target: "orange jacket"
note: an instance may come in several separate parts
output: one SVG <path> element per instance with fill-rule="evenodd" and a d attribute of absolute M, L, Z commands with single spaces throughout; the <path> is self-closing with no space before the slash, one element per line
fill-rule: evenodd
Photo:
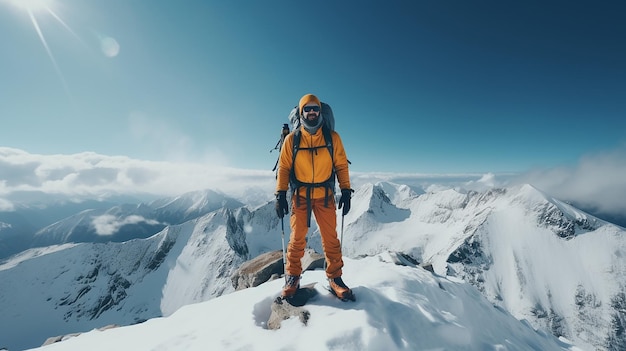
<path fill-rule="evenodd" d="M 293 132 L 286 136 L 280 153 L 277 177 L 277 184 L 276 191 L 287 191 L 289 186 L 291 169 L 294 168 L 296 177 L 299 181 L 307 183 L 318 183 L 326 181 L 330 177 L 332 170 L 332 160 L 334 161 L 334 166 L 340 189 L 350 189 L 349 171 L 347 158 L 344 147 L 339 134 L 334 131 L 331 132 L 334 154 L 332 159 L 329 150 L 326 146 L 322 130 L 320 127 L 315 134 L 311 134 L 303 128 L 301 128 L 300 148 L 306 148 L 324 146 L 324 147 L 312 150 L 298 150 L 295 161 L 293 161 Z M 326 192 L 323 187 L 314 188 L 310 197 L 314 199 L 325 197 Z M 306 188 L 301 187 L 300 193 L 303 197 L 306 192 Z"/>

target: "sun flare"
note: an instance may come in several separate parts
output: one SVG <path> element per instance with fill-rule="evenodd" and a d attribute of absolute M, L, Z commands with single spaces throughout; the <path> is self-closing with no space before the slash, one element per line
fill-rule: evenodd
<path fill-rule="evenodd" d="M 18 9 L 25 11 L 47 54 L 64 87 L 67 94 L 71 96 L 67 83 L 48 44 L 37 18 L 44 15 L 50 15 L 68 30 L 72 33 L 74 33 L 55 12 L 52 7 L 53 7 L 55 0 L 0 0 L 2 2 L 10 5 Z"/>

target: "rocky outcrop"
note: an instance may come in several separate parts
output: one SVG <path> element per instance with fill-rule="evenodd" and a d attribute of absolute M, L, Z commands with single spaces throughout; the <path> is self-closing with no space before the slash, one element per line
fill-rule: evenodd
<path fill-rule="evenodd" d="M 263 283 L 280 277 L 284 273 L 282 251 L 278 250 L 259 255 L 255 258 L 244 263 L 239 268 L 231 278 L 234 289 L 239 290 L 257 286 Z M 324 256 L 310 249 L 306 249 L 302 262 L 303 270 L 313 270 L 319 268 L 323 268 L 324 262 Z"/>
<path fill-rule="evenodd" d="M 240 290 L 257 286 L 267 281 L 275 279 L 283 272 L 282 252 L 279 250 L 260 255 L 255 258 L 244 263 L 240 267 L 231 278 L 233 286 L 236 290 Z"/>
<path fill-rule="evenodd" d="M 310 315 L 309 311 L 302 307 L 312 298 L 318 295 L 317 291 L 314 287 L 315 283 L 313 283 L 302 287 L 297 291 L 295 295 L 287 299 L 278 296 L 273 302 L 271 306 L 271 312 L 270 317 L 267 323 L 267 328 L 272 330 L 279 329 L 282 321 L 293 317 L 297 317 L 303 325 L 307 325 Z"/>
<path fill-rule="evenodd" d="M 59 342 L 64 341 L 70 338 L 80 335 L 82 333 L 72 333 L 70 334 L 62 335 L 48 338 L 42 345 L 43 346 L 44 346 Z M 120 327 L 118 325 L 112 324 L 97 329 L 97 330 L 102 331 L 109 329 Z M 0 351 L 4 350 L 0 349 Z"/>

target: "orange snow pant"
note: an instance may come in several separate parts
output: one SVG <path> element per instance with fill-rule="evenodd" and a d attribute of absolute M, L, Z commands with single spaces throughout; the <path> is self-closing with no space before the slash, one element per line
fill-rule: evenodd
<path fill-rule="evenodd" d="M 321 239 L 326 261 L 326 274 L 328 278 L 341 277 L 343 264 L 340 242 L 337 237 L 336 222 L 336 213 L 334 196 L 331 195 L 327 201 L 327 207 L 324 206 L 325 198 L 311 199 L 311 208 L 321 233 Z M 306 236 L 308 231 L 307 220 L 307 203 L 306 198 L 300 197 L 297 202 L 295 194 L 292 200 L 292 207 L 290 220 L 291 230 L 291 234 L 287 251 L 287 257 L 286 270 L 288 275 L 300 276 L 302 272 L 302 267 L 301 260 L 304 255 L 304 251 L 306 246 Z"/>

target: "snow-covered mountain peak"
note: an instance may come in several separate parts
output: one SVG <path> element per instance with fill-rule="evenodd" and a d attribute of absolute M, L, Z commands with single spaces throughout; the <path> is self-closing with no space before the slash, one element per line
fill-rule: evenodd
<path fill-rule="evenodd" d="M 178 208 L 192 211 L 203 207 L 221 205 L 226 203 L 230 203 L 233 199 L 221 192 L 210 189 L 188 192 L 181 195 L 153 201 L 151 205 L 156 208 L 169 207 L 180 207 Z"/>
<path fill-rule="evenodd" d="M 411 201 L 420 195 L 413 189 L 407 185 L 388 182 L 379 182 L 374 185 L 381 188 L 385 193 L 392 203 L 399 207 L 404 207 Z"/>
<path fill-rule="evenodd" d="M 536 215 L 538 225 L 551 229 L 554 233 L 563 238 L 570 239 L 575 236 L 595 230 L 608 223 L 551 196 L 529 184 L 525 184 L 511 189 L 512 197 L 511 204 L 519 204 Z"/>
<path fill-rule="evenodd" d="M 222 208 L 228 208 L 233 209 L 244 206 L 242 203 L 218 191 L 208 189 L 205 190 L 189 192 L 182 195 L 153 201 L 150 205 L 157 213 L 158 217 L 170 223 L 179 223 L 186 220 L 192 219 L 209 212 Z M 175 221 L 170 221 L 171 218 Z"/>
<path fill-rule="evenodd" d="M 368 223 L 377 222 L 394 222 L 404 220 L 408 215 L 408 210 L 398 207 L 392 202 L 384 188 L 383 184 L 374 184 L 368 183 L 356 190 L 352 201 L 353 207 L 347 216 L 354 222 L 364 222 Z M 404 201 L 399 197 L 399 193 L 393 192 L 395 200 Z M 397 191 L 397 188 L 391 188 Z"/>

